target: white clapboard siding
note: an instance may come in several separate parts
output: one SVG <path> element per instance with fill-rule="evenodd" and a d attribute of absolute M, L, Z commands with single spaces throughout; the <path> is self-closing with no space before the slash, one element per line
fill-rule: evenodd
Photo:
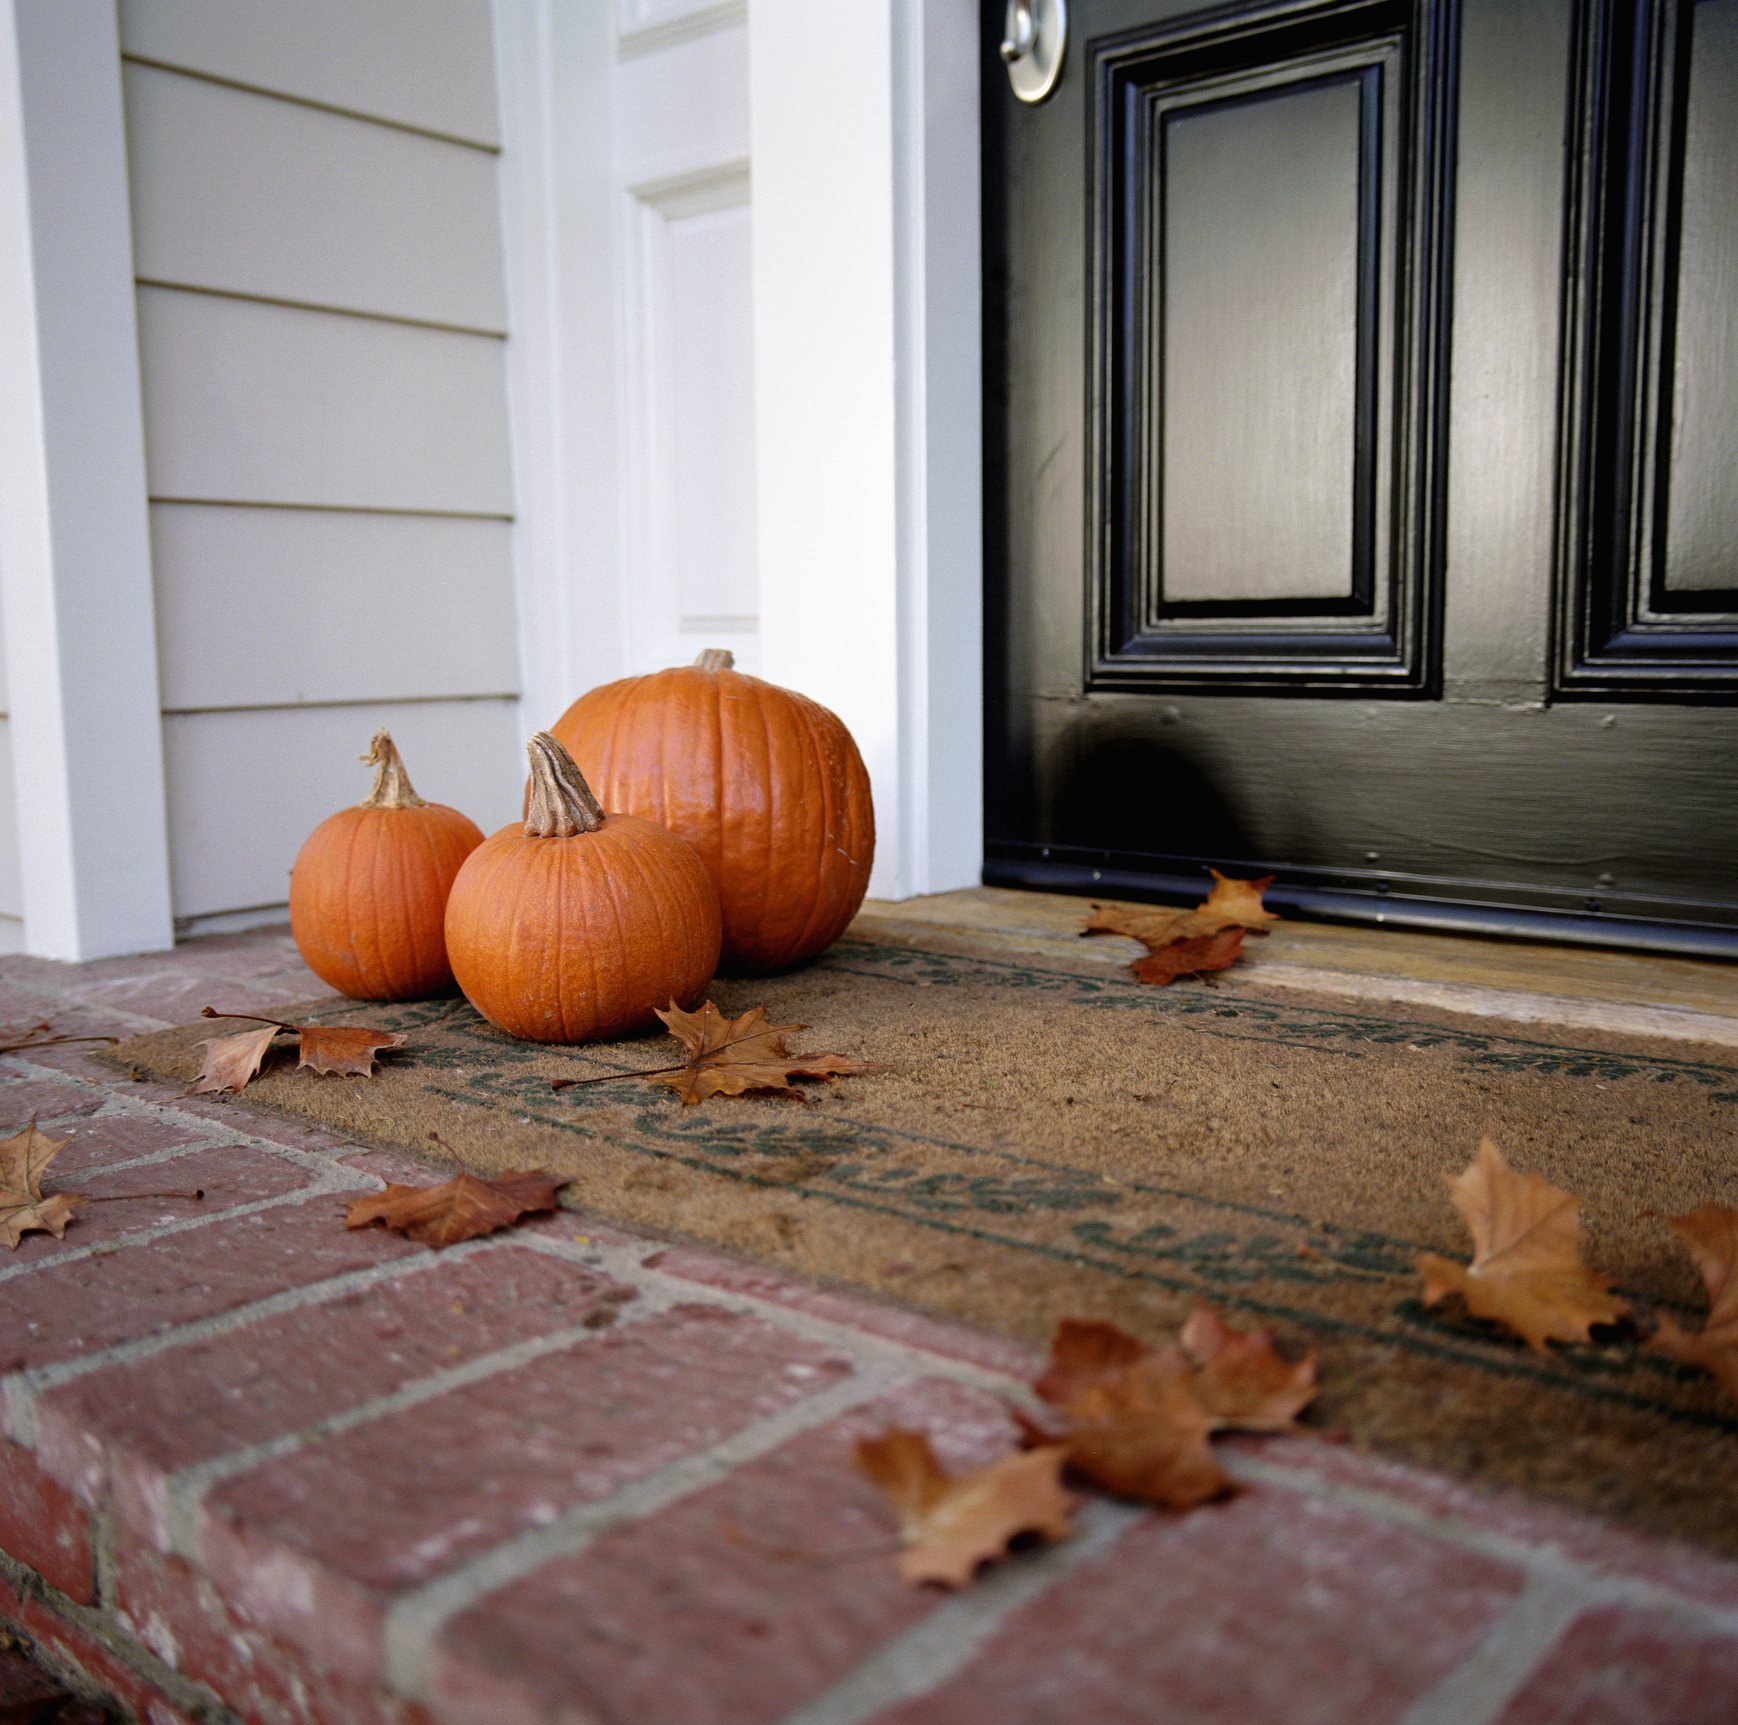
<path fill-rule="evenodd" d="M 491 146 L 499 144 L 490 0 L 120 0 L 120 31 L 124 53 L 402 125 Z"/>
<path fill-rule="evenodd" d="M 496 338 L 142 286 L 137 292 L 148 470 L 152 497 L 505 515 L 512 510 L 502 345 Z"/>
<path fill-rule="evenodd" d="M 500 258 L 496 157 L 493 153 L 134 63 L 123 68 L 137 277 L 143 279 L 503 333 L 507 321 Z"/>
<path fill-rule="evenodd" d="M 461 809 L 488 834 L 520 814 L 526 763 L 515 701 L 470 701 L 166 715 L 164 725 L 174 909 L 177 919 L 213 915 L 286 903 L 290 868 L 303 841 L 318 823 L 339 809 L 360 802 L 371 782 L 370 770 L 358 761 L 376 727 L 388 727 L 420 796 Z"/>
<path fill-rule="evenodd" d="M 498 520 L 157 503 L 151 508 L 162 705 L 168 710 L 404 700 L 512 694 L 519 684 L 509 524 Z"/>

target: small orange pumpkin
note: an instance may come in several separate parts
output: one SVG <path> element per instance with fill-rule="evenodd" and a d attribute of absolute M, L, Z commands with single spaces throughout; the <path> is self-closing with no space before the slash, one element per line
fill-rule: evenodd
<path fill-rule="evenodd" d="M 615 1038 L 654 1024 L 656 1008 L 697 1005 L 717 966 L 721 929 L 717 889 L 695 849 L 665 828 L 627 815 L 605 814 L 567 752 L 551 735 L 539 732 L 527 746 L 531 761 L 527 820 L 494 833 L 463 863 L 447 902 L 446 939 L 455 975 L 467 998 L 487 1020 L 517 1037 L 563 1043 Z"/>
<path fill-rule="evenodd" d="M 361 760 L 376 766 L 374 785 L 364 802 L 324 820 L 301 847 L 290 876 L 291 932 L 304 962 L 328 985 L 358 1000 L 411 1000 L 451 990 L 455 983 L 444 945 L 444 916 L 448 891 L 464 860 L 484 840 L 480 829 L 457 809 L 425 802 L 413 789 L 389 733 L 382 728 Z"/>
<path fill-rule="evenodd" d="M 832 712 L 802 695 L 735 670 L 728 650 L 709 649 L 695 663 L 601 686 L 576 700 L 553 728 L 607 806 L 664 825 L 694 846 L 718 883 L 723 917 L 722 963 L 731 971 L 761 972 L 786 968 L 813 957 L 839 937 L 858 910 L 867 887 L 874 851 L 874 819 L 868 774 L 848 729 Z"/>

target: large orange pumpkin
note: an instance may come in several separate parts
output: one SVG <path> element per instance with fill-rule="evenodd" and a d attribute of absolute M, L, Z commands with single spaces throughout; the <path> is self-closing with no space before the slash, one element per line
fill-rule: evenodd
<path fill-rule="evenodd" d="M 616 1038 L 655 1023 L 654 1008 L 697 1005 L 717 965 L 721 932 L 717 890 L 692 846 L 663 827 L 627 815 L 605 814 L 566 751 L 548 733 L 538 733 L 527 747 L 532 761 L 527 820 L 495 832 L 468 858 L 454 882 L 447 904 L 446 942 L 460 987 L 478 1012 L 500 1028 L 525 1039 L 564 1043 Z"/>
<path fill-rule="evenodd" d="M 484 840 L 480 829 L 457 809 L 425 802 L 413 789 L 388 732 L 381 729 L 362 759 L 377 768 L 373 787 L 362 803 L 324 820 L 303 844 L 292 869 L 289 900 L 292 935 L 305 963 L 328 985 L 358 1000 L 411 1000 L 451 990 L 454 984 L 443 938 L 447 892 L 463 861 Z"/>
<path fill-rule="evenodd" d="M 811 958 L 833 942 L 857 913 L 867 886 L 874 852 L 874 822 L 868 775 L 850 732 L 832 712 L 800 694 L 736 671 L 729 651 L 708 649 L 693 666 L 673 668 L 595 688 L 572 705 L 553 728 L 606 806 L 664 825 L 694 846 L 718 883 L 723 916 L 723 965 L 732 971 L 754 972 L 785 968 Z"/>

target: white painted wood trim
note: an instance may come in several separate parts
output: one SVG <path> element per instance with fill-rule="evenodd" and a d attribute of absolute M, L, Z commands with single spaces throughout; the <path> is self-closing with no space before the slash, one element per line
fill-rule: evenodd
<path fill-rule="evenodd" d="M 119 47 L 114 0 L 0 0 L 0 330 L 0 602 L 4 615 L 26 946 L 34 954 L 72 960 L 166 948 L 173 942 Z"/>
<path fill-rule="evenodd" d="M 500 170 L 510 336 L 506 352 L 516 500 L 513 539 L 522 669 L 523 731 L 550 725 L 581 691 L 626 673 L 625 592 L 619 559 L 622 536 L 616 263 L 619 228 L 612 175 L 610 111 L 615 22 L 604 4 L 567 5 L 548 0 L 493 0 L 502 134 Z"/>
<path fill-rule="evenodd" d="M 756 386 L 763 674 L 802 689 L 838 712 L 858 739 L 874 783 L 879 843 L 871 893 L 887 899 L 975 884 L 982 861 L 981 505 L 975 9 L 956 0 L 864 0 L 849 7 L 816 7 L 811 0 L 750 0 L 751 155 L 754 189 Z"/>

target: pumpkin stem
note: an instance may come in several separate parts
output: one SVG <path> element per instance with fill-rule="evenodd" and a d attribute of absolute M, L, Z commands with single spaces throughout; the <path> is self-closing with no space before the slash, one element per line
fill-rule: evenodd
<path fill-rule="evenodd" d="M 568 837 L 578 833 L 595 831 L 603 825 L 604 812 L 568 751 L 548 732 L 539 732 L 529 741 L 530 775 L 528 806 L 524 832 L 527 837 Z"/>
<path fill-rule="evenodd" d="M 427 804 L 414 790 L 389 733 L 383 728 L 375 733 L 368 753 L 359 757 L 364 763 L 375 765 L 376 773 L 372 789 L 360 806 L 367 808 L 378 807 L 398 809 L 423 807 Z"/>
<path fill-rule="evenodd" d="M 709 648 L 699 653 L 694 665 L 701 670 L 713 672 L 734 669 L 734 655 L 729 649 Z"/>

